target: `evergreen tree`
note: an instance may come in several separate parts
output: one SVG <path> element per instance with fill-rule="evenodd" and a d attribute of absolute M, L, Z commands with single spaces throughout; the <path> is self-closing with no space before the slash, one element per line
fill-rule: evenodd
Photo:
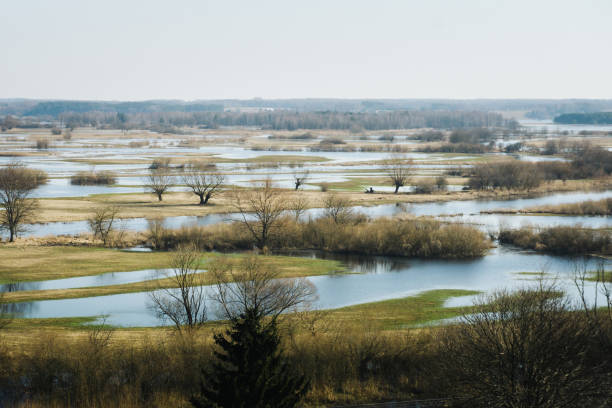
<path fill-rule="evenodd" d="M 197 408 L 205 407 L 226 408 L 284 408 L 295 407 L 305 394 L 309 385 L 304 377 L 293 372 L 281 354 L 280 339 L 275 318 L 264 323 L 264 318 L 255 309 L 248 309 L 237 318 L 232 320 L 231 327 L 223 334 L 215 334 L 215 342 L 221 351 L 215 351 L 216 360 L 211 371 L 207 373 L 208 383 L 202 383 L 200 396 L 192 398 L 191 402 Z"/>

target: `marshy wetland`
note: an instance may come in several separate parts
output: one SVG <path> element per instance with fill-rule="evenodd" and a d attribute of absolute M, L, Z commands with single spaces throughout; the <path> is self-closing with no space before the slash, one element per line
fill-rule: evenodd
<path fill-rule="evenodd" d="M 180 291 L 175 257 L 189 245 L 196 254 L 190 282 L 201 290 L 206 322 L 198 328 L 205 341 L 190 347 L 209 347 L 209 336 L 225 324 L 226 314 L 219 304 L 218 269 L 230 264 L 238 268 L 255 256 L 264 269 L 275 270 L 274 281 L 290 282 L 298 278 L 314 295 L 295 310 L 283 310 L 283 319 L 291 323 L 294 347 L 306 348 L 311 335 L 317 348 L 334 336 L 357 333 L 362 348 L 370 335 L 390 350 L 408 346 L 400 337 L 441 330 L 477 308 L 484 296 L 533 290 L 549 284 L 569 299 L 575 310 L 601 303 L 599 271 L 609 277 L 612 223 L 609 211 L 612 194 L 612 181 L 608 167 L 611 127 L 588 128 L 592 136 L 579 135 L 587 128 L 555 126 L 547 123 L 527 123 L 514 132 L 491 130 L 493 143 L 476 142 L 487 150 L 479 153 L 436 152 L 444 142 L 423 140 L 423 129 L 355 133 L 346 131 L 268 131 L 240 128 L 211 130 L 187 129 L 181 134 L 75 127 L 67 140 L 44 128 L 7 130 L 0 135 L 0 169 L 30 169 L 46 176 L 27 196 L 37 207 L 15 232 L 14 242 L 9 242 L 9 231 L 4 229 L 0 246 L 0 284 L 5 341 L 38 351 L 41 346 L 32 336 L 51 336 L 66 341 L 88 342 L 99 329 L 113 333 L 113 347 L 132 342 L 164 356 L 158 342 L 176 342 L 176 322 L 160 311 L 160 298 Z M 312 403 L 344 400 L 338 393 L 325 394 L 322 376 L 308 398 Z M 339 386 L 353 394 L 345 402 L 372 399 L 372 393 L 359 397 L 352 383 Z M 554 143 L 565 146 L 552 155 L 544 150 Z M 576 157 L 586 153 L 594 158 L 585 164 Z M 452 140 L 454 131 L 444 130 L 441 137 Z M 231 278 L 227 288 L 240 287 Z M 520 143 L 521 149 L 507 149 Z"/>

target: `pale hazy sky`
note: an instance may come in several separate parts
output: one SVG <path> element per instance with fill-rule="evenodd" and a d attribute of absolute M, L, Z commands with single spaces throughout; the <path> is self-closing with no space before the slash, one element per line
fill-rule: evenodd
<path fill-rule="evenodd" d="M 0 4 L 0 98 L 14 97 L 80 99 L 133 100 L 164 98 L 182 99 L 335 97 L 346 98 L 612 98 L 612 0 L 323 0 L 217 0 L 2 0 Z"/>

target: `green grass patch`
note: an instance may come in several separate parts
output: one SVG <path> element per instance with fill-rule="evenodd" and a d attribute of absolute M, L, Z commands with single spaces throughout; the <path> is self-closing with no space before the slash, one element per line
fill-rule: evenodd
<path fill-rule="evenodd" d="M 3 301 L 8 303 L 76 298 L 103 296 L 127 293 L 150 291 L 162 287 L 175 287 L 174 282 L 168 278 L 114 285 L 66 289 L 55 289 L 11 292 L 4 295 Z M 263 265 L 278 270 L 280 278 L 288 278 L 335 274 L 348 272 L 346 268 L 340 261 L 284 256 L 260 256 L 260 260 Z M 161 266 L 146 268 L 127 269 L 127 270 L 152 269 L 170 267 L 171 252 L 151 252 L 144 255 L 164 254 L 169 260 L 162 260 L 167 263 Z M 204 253 L 202 267 L 206 268 L 206 263 L 220 257 L 219 253 Z M 230 254 L 226 256 L 229 261 L 239 264 L 246 254 Z M 201 285 L 209 285 L 215 283 L 207 273 L 201 273 Z"/>
<path fill-rule="evenodd" d="M 478 294 L 478 291 L 450 289 L 441 289 L 423 292 L 419 295 L 370 303 L 356 305 L 330 311 L 329 318 L 336 322 L 351 325 L 361 325 L 366 324 L 374 329 L 381 330 L 396 330 L 437 320 L 455 317 L 460 315 L 467 309 L 463 308 L 445 308 L 444 303 L 448 298 Z"/>

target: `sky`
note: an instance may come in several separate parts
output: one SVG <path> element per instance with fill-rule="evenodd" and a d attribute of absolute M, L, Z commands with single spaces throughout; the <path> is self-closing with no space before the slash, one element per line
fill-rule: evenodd
<path fill-rule="evenodd" d="M 0 7 L 0 97 L 105 100 L 267 98 L 612 98 L 612 0 L 303 0 L 141 0 L 2 0 Z"/>

